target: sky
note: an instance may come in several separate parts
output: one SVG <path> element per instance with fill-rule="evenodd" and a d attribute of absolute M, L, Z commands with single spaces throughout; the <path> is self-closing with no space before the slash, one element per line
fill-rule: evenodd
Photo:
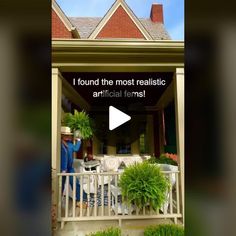
<path fill-rule="evenodd" d="M 163 4 L 164 18 L 164 23 L 165 27 L 173 40 L 184 40 L 184 0 L 126 0 L 126 2 L 138 18 L 150 18 L 150 12 L 152 3 L 159 3 Z M 78 16 L 83 17 L 103 17 L 112 5 L 115 0 L 57 0 L 57 2 L 61 8 L 65 13 L 69 17 L 74 17 Z"/>

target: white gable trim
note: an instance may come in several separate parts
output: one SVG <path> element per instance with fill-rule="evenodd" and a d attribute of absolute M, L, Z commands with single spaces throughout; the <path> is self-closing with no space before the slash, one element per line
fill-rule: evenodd
<path fill-rule="evenodd" d="M 138 19 L 130 9 L 126 3 L 124 2 L 126 1 L 117 0 L 109 10 L 92 33 L 91 34 L 88 39 L 96 39 L 97 35 L 100 33 L 103 28 L 107 23 L 112 16 L 120 6 L 124 9 L 133 22 L 143 35 L 146 40 L 152 40 L 152 38 L 145 28 L 143 26 Z"/>
<path fill-rule="evenodd" d="M 52 8 L 57 15 L 63 23 L 64 24 L 68 31 L 69 31 L 76 35 L 75 36 L 79 37 L 79 34 L 76 28 L 77 27 L 74 27 L 66 16 L 65 14 L 56 2 L 55 0 L 52 0 Z"/>

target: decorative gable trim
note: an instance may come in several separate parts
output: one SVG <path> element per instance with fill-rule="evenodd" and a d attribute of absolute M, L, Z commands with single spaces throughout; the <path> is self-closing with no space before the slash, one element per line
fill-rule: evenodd
<path fill-rule="evenodd" d="M 56 2 L 55 0 L 52 0 L 52 8 L 57 15 L 60 19 L 67 29 L 67 30 L 71 32 L 75 38 L 80 38 L 79 33 L 76 28 L 72 24 L 66 16 L 65 14 Z"/>
<path fill-rule="evenodd" d="M 122 7 L 131 19 L 136 26 L 140 31 L 146 40 L 152 40 L 152 38 L 151 36 L 144 27 L 139 20 L 132 11 L 129 7 L 124 0 L 116 0 L 116 1 L 108 11 L 101 21 L 100 21 L 98 25 L 95 29 L 91 34 L 88 39 L 95 39 L 102 30 L 104 26 L 105 26 L 112 16 L 120 6 Z"/>

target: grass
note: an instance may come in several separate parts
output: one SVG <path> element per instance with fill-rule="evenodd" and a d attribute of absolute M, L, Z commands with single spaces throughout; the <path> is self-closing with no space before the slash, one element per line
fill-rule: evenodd
<path fill-rule="evenodd" d="M 144 232 L 144 236 L 184 236 L 184 230 L 183 226 L 171 224 L 163 224 L 155 226 L 150 226 L 146 228 Z"/>
<path fill-rule="evenodd" d="M 86 236 L 121 236 L 121 230 L 120 228 L 116 228 L 113 227 L 100 231 L 93 233 L 92 233 Z"/>

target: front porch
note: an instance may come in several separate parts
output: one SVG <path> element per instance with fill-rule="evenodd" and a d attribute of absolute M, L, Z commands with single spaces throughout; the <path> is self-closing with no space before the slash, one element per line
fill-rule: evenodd
<path fill-rule="evenodd" d="M 170 41 L 166 42 L 138 42 L 124 41 L 122 42 L 98 40 L 97 42 L 78 40 L 54 40 L 53 45 L 52 104 L 52 171 L 53 205 L 56 215 L 54 226 L 56 228 L 60 222 L 63 229 L 58 229 L 56 235 L 82 235 L 102 229 L 110 225 L 121 226 L 124 235 L 142 235 L 144 226 L 166 222 L 183 224 L 184 220 L 184 82 L 183 59 L 183 43 Z M 176 142 L 179 167 L 179 171 L 175 172 L 165 172 L 167 176 L 176 175 L 176 182 L 169 192 L 168 203 L 168 207 L 163 206 L 163 210 L 160 209 L 155 212 L 149 210 L 148 208 L 123 211 L 119 214 L 117 209 L 112 209 L 112 204 L 104 204 L 105 199 L 110 203 L 114 196 L 114 205 L 118 208 L 119 202 L 118 195 L 112 195 L 111 189 L 113 184 L 116 188 L 118 182 L 119 174 L 113 172 L 87 174 L 73 174 L 74 182 L 77 176 L 81 183 L 86 182 L 94 181 L 94 205 L 89 205 L 89 209 L 85 210 L 75 208 L 75 200 L 70 200 L 69 195 L 69 188 L 66 188 L 64 204 L 61 193 L 61 188 L 62 174 L 60 174 L 60 131 L 62 111 L 61 103 L 62 99 L 62 94 L 67 96 L 74 104 L 79 104 L 80 108 L 88 111 L 90 110 L 89 103 L 67 82 L 66 77 L 69 73 L 88 72 L 88 71 L 99 72 L 149 72 L 172 73 L 172 80 L 168 87 L 155 104 L 155 106 L 147 106 L 148 112 L 146 115 L 147 121 L 146 130 L 147 128 L 146 137 L 149 148 L 143 147 L 144 152 L 148 149 L 148 155 L 160 152 L 160 137 L 160 127 L 154 127 L 155 120 L 160 116 L 159 109 L 164 108 L 172 101 L 174 100 L 176 125 Z M 107 153 L 99 153 L 101 142 L 100 140 L 95 140 L 92 145 L 93 155 L 118 155 L 117 147 L 107 145 Z M 140 156 L 140 140 L 134 140 L 130 145 L 131 155 L 135 154 Z M 112 178 L 106 184 L 103 182 L 105 177 Z M 104 198 L 104 188 L 108 192 L 106 198 Z M 97 202 L 99 190 L 101 203 Z M 87 188 L 91 197 L 91 190 Z M 158 123 L 161 125 L 160 118 Z M 71 193 L 73 198 L 74 191 Z M 63 176 L 69 176 L 67 173 Z"/>

